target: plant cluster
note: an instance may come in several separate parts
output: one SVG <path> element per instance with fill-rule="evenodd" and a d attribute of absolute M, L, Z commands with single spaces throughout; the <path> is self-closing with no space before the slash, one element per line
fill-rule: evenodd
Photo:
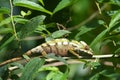
<path fill-rule="evenodd" d="M 102 59 L 89 59 L 81 60 L 83 59 L 78 59 L 74 61 L 74 59 L 70 60 L 66 60 L 61 57 L 53 56 L 49 55 L 47 56 L 56 60 L 55 64 L 50 63 L 49 65 L 48 61 L 47 63 L 45 58 L 37 58 L 39 57 L 31 58 L 27 57 L 29 56 L 25 56 L 24 55 L 25 59 L 30 59 L 30 60 L 26 65 L 22 65 L 24 61 L 16 62 L 0 67 L 0 80 L 10 80 L 8 79 L 17 80 L 119 80 L 120 76 L 120 59 L 115 57 L 115 55 L 119 55 L 120 51 L 120 26 L 119 28 L 120 22 L 119 23 L 120 17 L 120 1 L 118 0 L 107 0 L 109 1 L 103 0 L 0 0 L 0 62 L 2 62 L 8 59 L 19 56 L 26 52 L 28 50 L 46 41 L 53 39 L 66 37 L 66 38 L 71 40 L 72 39 L 80 41 L 84 41 L 88 44 L 89 44 L 92 49 L 94 53 L 92 54 L 97 55 L 103 55 Z M 104 58 L 105 54 L 110 54 L 114 56 L 109 58 Z"/>

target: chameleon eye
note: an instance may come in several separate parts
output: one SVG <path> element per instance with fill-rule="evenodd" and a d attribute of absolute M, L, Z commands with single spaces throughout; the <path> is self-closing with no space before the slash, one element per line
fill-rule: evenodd
<path fill-rule="evenodd" d="M 87 44 L 83 41 L 80 41 L 80 47 L 86 50 L 89 50 L 90 49 Z"/>
<path fill-rule="evenodd" d="M 81 46 L 82 44 L 83 50 L 83 51 L 92 55 L 92 51 L 93 52 L 89 46 L 83 41 L 80 41 Z"/>

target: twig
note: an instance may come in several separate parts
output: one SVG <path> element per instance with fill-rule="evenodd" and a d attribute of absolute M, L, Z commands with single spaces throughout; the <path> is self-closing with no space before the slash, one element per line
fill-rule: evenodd
<path fill-rule="evenodd" d="M 17 36 L 17 35 L 14 22 L 13 15 L 13 8 L 12 1 L 10 0 L 11 14 L 10 12 L 11 21 L 14 33 L 15 36 L 18 41 L 19 39 Z"/>
<path fill-rule="evenodd" d="M 92 59 L 93 58 L 99 58 L 100 59 L 105 58 L 118 57 L 120 56 L 118 55 L 114 55 L 113 57 L 113 54 L 108 54 L 106 55 L 93 55 Z"/>
<path fill-rule="evenodd" d="M 55 63 L 50 63 L 43 65 L 46 66 L 60 66 L 66 64 L 62 62 L 53 62 Z M 84 63 L 82 61 L 74 60 L 67 60 L 66 62 L 69 64 L 73 64 Z"/>
<path fill-rule="evenodd" d="M 95 3 L 98 9 L 100 15 L 101 13 L 102 15 L 102 11 L 101 11 L 99 3 L 95 1 Z"/>

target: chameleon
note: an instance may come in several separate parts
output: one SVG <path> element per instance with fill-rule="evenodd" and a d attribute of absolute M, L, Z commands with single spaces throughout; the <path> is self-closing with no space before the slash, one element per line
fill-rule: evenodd
<path fill-rule="evenodd" d="M 36 47 L 30 50 L 29 49 L 26 53 L 22 54 L 25 55 L 29 56 L 37 54 L 39 55 L 46 56 L 48 54 L 53 53 L 58 56 L 68 56 L 69 52 L 70 53 L 77 57 L 77 58 L 86 57 L 91 57 L 93 56 L 93 52 L 91 48 L 83 41 L 81 41 L 79 42 L 75 40 L 71 40 L 71 41 L 65 38 L 61 38 L 59 39 L 54 39 L 41 44 L 42 45 L 39 45 Z M 20 56 L 22 57 L 13 58 L 8 60 L 1 63 L 0 62 L 0 66 L 2 66 L 9 63 L 17 61 L 22 59 L 24 57 Z"/>

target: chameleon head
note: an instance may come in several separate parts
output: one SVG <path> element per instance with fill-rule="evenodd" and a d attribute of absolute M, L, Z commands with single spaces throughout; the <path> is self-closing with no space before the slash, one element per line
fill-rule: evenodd
<path fill-rule="evenodd" d="M 93 55 L 93 51 L 92 50 L 84 41 L 80 41 L 80 43 L 84 50 L 82 50 L 90 55 Z"/>
<path fill-rule="evenodd" d="M 93 54 L 93 52 L 92 49 L 83 41 L 79 41 L 81 42 L 74 42 L 74 44 L 78 44 L 77 45 L 75 49 L 75 52 L 79 53 L 80 56 L 87 56 L 85 57 L 90 56 L 94 55 Z"/>

